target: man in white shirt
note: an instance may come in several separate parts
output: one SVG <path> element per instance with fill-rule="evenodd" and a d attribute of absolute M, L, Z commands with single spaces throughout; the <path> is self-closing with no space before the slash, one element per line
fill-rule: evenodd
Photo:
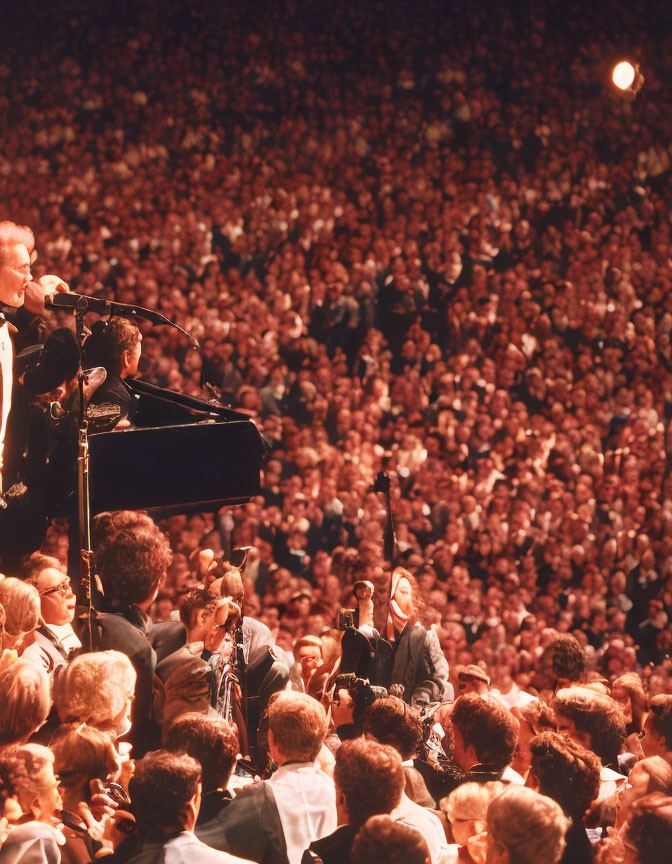
<path fill-rule="evenodd" d="M 270 754 L 279 767 L 269 780 L 251 785 L 239 791 L 231 802 L 209 822 L 197 829 L 198 838 L 215 848 L 227 850 L 262 864 L 300 864 L 303 853 L 312 843 L 332 833 L 337 826 L 335 783 L 317 766 L 316 760 L 327 732 L 326 715 L 321 704 L 308 695 L 292 691 L 283 691 L 271 697 L 269 705 L 269 740 Z"/>

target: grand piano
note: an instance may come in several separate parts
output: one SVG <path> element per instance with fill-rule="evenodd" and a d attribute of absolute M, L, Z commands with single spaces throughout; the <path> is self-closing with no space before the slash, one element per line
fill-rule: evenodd
<path fill-rule="evenodd" d="M 89 436 L 89 474 L 91 513 L 120 509 L 148 509 L 159 515 L 200 511 L 213 511 L 223 506 L 245 503 L 260 492 L 260 470 L 267 448 L 254 423 L 245 415 L 226 407 L 135 380 L 126 380 L 135 402 L 131 429 L 95 432 L 95 424 Z"/>

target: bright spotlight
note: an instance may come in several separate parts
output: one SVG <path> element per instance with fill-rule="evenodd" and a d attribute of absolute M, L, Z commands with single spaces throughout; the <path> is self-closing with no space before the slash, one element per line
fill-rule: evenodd
<path fill-rule="evenodd" d="M 625 93 L 629 93 L 631 97 L 635 96 L 643 86 L 644 78 L 639 69 L 639 64 L 635 65 L 628 61 L 621 61 L 615 65 L 612 71 L 612 82 L 617 88 Z"/>
<path fill-rule="evenodd" d="M 615 86 L 622 90 L 626 90 L 630 88 L 635 78 L 635 68 L 629 61 L 622 61 L 615 66 L 612 73 L 612 79 Z"/>

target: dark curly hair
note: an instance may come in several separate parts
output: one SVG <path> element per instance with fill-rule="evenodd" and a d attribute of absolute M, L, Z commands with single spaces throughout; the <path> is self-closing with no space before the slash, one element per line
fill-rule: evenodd
<path fill-rule="evenodd" d="M 517 725 L 510 713 L 502 704 L 492 699 L 486 699 L 474 693 L 469 693 L 461 696 L 455 701 L 451 716 L 452 727 L 459 731 L 465 746 L 472 745 L 480 763 L 491 766 L 498 770 L 503 768 L 511 762 L 518 739 Z"/>
<path fill-rule="evenodd" d="M 350 857 L 352 864 L 424 864 L 429 858 L 428 847 L 421 833 L 414 828 L 396 821 L 387 815 L 378 815 L 370 818 L 360 829 L 355 838 Z"/>
<path fill-rule="evenodd" d="M 168 541 L 156 525 L 152 522 L 151 527 L 147 525 L 118 530 L 96 552 L 96 564 L 106 598 L 114 604 L 139 604 L 144 602 L 162 583 L 172 556 Z"/>
<path fill-rule="evenodd" d="M 234 767 L 239 746 L 237 729 L 220 718 L 204 716 L 195 712 L 190 712 L 175 718 L 164 732 L 163 740 L 165 749 L 173 753 L 185 753 L 198 761 L 201 766 L 204 794 L 227 786 Z"/>
<path fill-rule="evenodd" d="M 334 781 L 345 797 L 350 825 L 357 830 L 370 816 L 389 813 L 399 804 L 405 783 L 405 775 L 400 756 L 395 748 L 359 737 L 344 742 L 337 752 L 334 771 Z"/>
<path fill-rule="evenodd" d="M 552 667 L 555 675 L 560 679 L 571 681 L 579 681 L 583 675 L 586 667 L 586 652 L 576 638 L 570 634 L 564 633 L 558 635 L 548 648 Z"/>
<path fill-rule="evenodd" d="M 590 738 L 590 748 L 601 760 L 606 765 L 616 762 L 626 736 L 626 725 L 623 713 L 618 703 L 610 697 L 582 687 L 574 686 L 559 690 L 551 705 L 557 717 L 565 717 L 572 720 L 577 730 L 587 733 Z"/>
<path fill-rule="evenodd" d="M 365 711 L 363 721 L 363 733 L 368 734 L 382 744 L 390 745 L 399 752 L 403 760 L 408 760 L 414 756 L 422 738 L 422 726 L 421 722 L 401 699 L 393 696 L 375 700 Z"/>
<path fill-rule="evenodd" d="M 559 803 L 565 814 L 580 821 L 594 799 L 598 796 L 600 785 L 600 762 L 595 754 L 572 740 L 553 732 L 544 732 L 530 740 L 531 762 L 531 773 L 538 779 L 540 793 L 553 799 Z"/>
<path fill-rule="evenodd" d="M 177 831 L 185 830 L 186 822 L 187 806 L 192 797 L 196 794 L 201 776 L 201 769 L 199 763 L 188 755 L 157 751 L 147 755 L 135 763 L 135 772 L 129 783 L 129 793 L 132 802 L 131 809 L 136 820 L 138 828 L 146 841 L 161 839 Z"/>

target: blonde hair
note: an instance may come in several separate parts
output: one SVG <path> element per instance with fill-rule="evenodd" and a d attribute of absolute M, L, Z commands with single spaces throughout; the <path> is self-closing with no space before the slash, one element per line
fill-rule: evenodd
<path fill-rule="evenodd" d="M 497 780 L 482 784 L 471 782 L 465 783 L 457 787 L 446 797 L 441 800 L 441 809 L 445 814 L 447 818 L 451 822 L 455 819 L 468 820 L 485 824 L 489 805 L 492 800 L 504 790 L 505 785 Z"/>
<path fill-rule="evenodd" d="M 55 706 L 62 722 L 83 722 L 96 727 L 106 726 L 119 715 L 134 692 L 136 680 L 136 672 L 127 656 L 119 651 L 109 650 L 77 656 L 68 667 L 60 667 L 55 671 L 53 693 Z"/>
<path fill-rule="evenodd" d="M 551 799 L 525 787 L 511 785 L 490 803 L 487 815 L 487 829 L 495 844 L 506 849 L 510 860 L 519 864 L 536 864 L 542 860 L 545 864 L 557 864 L 563 853 L 565 845 L 565 833 L 569 824 L 559 804 Z"/>
<path fill-rule="evenodd" d="M 656 792 L 660 792 L 668 796 L 672 795 L 672 767 L 661 756 L 652 756 L 641 760 L 635 763 L 633 767 L 639 767 L 643 768 L 648 776 L 647 794 Z"/>
<path fill-rule="evenodd" d="M 51 707 L 49 676 L 43 668 L 27 660 L 20 659 L 0 674 L 0 731 L 0 745 L 15 744 L 27 739 L 45 723 Z"/>
<path fill-rule="evenodd" d="M 36 744 L 26 744 L 5 749 L 0 756 L 0 763 L 4 772 L 9 778 L 23 812 L 30 812 L 34 799 L 44 792 L 44 773 L 49 765 L 53 765 L 54 757 L 49 748 Z"/>
<path fill-rule="evenodd" d="M 281 691 L 273 696 L 269 704 L 269 727 L 278 746 L 286 756 L 295 761 L 315 761 L 326 735 L 327 729 L 326 714 L 321 704 L 306 694 L 290 691 Z"/>
<path fill-rule="evenodd" d="M 60 785 L 67 794 L 83 791 L 84 800 L 88 799 L 90 781 L 94 779 L 104 779 L 117 768 L 117 762 L 111 738 L 106 733 L 86 724 L 70 724 L 59 728 L 56 738 L 51 741 L 50 746 L 54 756 L 54 768 L 60 779 Z"/>
<path fill-rule="evenodd" d="M 6 577 L 0 581 L 0 604 L 4 607 L 6 615 L 5 628 L 10 635 L 17 636 L 21 633 L 30 632 L 38 626 L 40 615 L 40 594 L 34 586 L 13 577 Z"/>

